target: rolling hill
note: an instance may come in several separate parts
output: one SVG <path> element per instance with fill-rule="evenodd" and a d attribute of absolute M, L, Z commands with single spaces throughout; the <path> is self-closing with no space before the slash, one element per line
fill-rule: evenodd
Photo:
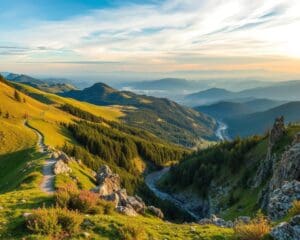
<path fill-rule="evenodd" d="M 206 105 L 195 107 L 194 109 L 200 112 L 202 112 L 211 116 L 217 119 L 222 120 L 225 118 L 228 118 L 240 115 L 248 114 L 256 112 L 265 111 L 272 108 L 276 107 L 284 103 L 283 101 L 277 101 L 266 99 L 256 99 L 254 100 L 248 101 L 240 103 L 241 102 L 237 102 L 221 101 L 210 105 Z"/>
<path fill-rule="evenodd" d="M 43 91 L 49 92 L 52 93 L 60 93 L 65 92 L 76 89 L 75 87 L 68 83 L 54 83 L 48 82 L 35 78 L 22 74 L 7 73 L 6 75 L 6 79 L 13 82 L 26 84 L 34 87 Z"/>
<path fill-rule="evenodd" d="M 196 111 L 182 106 L 174 102 L 167 99 L 151 97 L 143 95 L 139 95 L 128 91 L 119 91 L 103 83 L 97 83 L 91 87 L 81 90 L 74 90 L 61 94 L 61 96 L 68 97 L 98 105 L 116 105 L 123 106 L 126 113 L 122 118 L 126 123 L 132 126 L 147 130 L 159 137 L 182 145 L 191 147 L 197 144 L 202 138 L 207 139 L 215 139 L 214 130 L 216 126 L 214 119 Z"/>
<path fill-rule="evenodd" d="M 234 92 L 223 89 L 216 88 L 212 88 L 207 90 L 187 95 L 185 98 L 185 102 L 193 106 L 206 104 L 213 103 L 220 101 L 235 101 L 242 102 L 248 99 L 249 100 L 259 98 L 259 99 L 264 98 L 273 100 L 284 101 L 295 101 L 300 100 L 299 92 L 300 90 L 300 81 L 296 80 L 295 81 L 279 82 L 274 83 L 270 86 L 261 87 L 253 88 L 241 91 Z"/>
<path fill-rule="evenodd" d="M 290 102 L 285 104 L 281 105 L 263 112 L 255 112 L 255 113 L 238 116 L 229 117 L 223 120 L 229 125 L 228 131 L 231 136 L 247 136 L 255 134 L 261 134 L 268 130 L 272 125 L 274 118 L 280 116 L 284 116 L 286 122 L 295 122 L 300 120 L 300 102 Z"/>

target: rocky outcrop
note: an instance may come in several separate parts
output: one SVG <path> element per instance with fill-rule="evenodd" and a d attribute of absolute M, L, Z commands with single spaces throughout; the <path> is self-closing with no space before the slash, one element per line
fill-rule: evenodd
<path fill-rule="evenodd" d="M 263 189 L 261 196 L 261 207 L 269 212 L 269 218 L 276 219 L 282 216 L 290 206 L 291 202 L 295 199 L 299 199 L 299 193 L 300 167 L 300 144 L 299 139 L 300 134 L 298 132 L 294 138 L 292 145 L 287 147 L 286 151 L 282 155 L 276 162 L 272 164 L 272 175 L 267 186 Z"/>
<path fill-rule="evenodd" d="M 282 116 L 277 118 L 276 118 L 272 128 L 270 132 L 269 140 L 269 144 L 273 146 L 281 137 L 285 134 L 286 130 L 284 122 L 284 117 Z"/>
<path fill-rule="evenodd" d="M 120 179 L 119 175 L 112 172 L 110 168 L 106 165 L 100 167 L 97 173 L 96 177 L 98 185 L 93 191 L 99 194 L 100 198 L 104 199 L 104 200 L 113 202 L 115 205 L 117 211 L 123 214 L 130 216 L 135 216 L 139 213 L 143 214 L 147 208 L 146 204 L 144 202 L 140 197 L 136 196 L 128 196 L 126 189 L 121 189 Z M 161 210 L 160 213 L 156 211 L 158 216 L 163 217 Z"/>
<path fill-rule="evenodd" d="M 269 139 L 267 153 L 265 160 L 261 162 L 261 164 L 258 169 L 256 176 L 254 179 L 254 182 L 253 187 L 256 188 L 261 185 L 264 180 L 271 176 L 273 167 L 276 161 L 276 156 L 273 155 L 272 150 L 274 146 L 281 137 L 286 133 L 286 129 L 284 123 L 284 117 L 282 116 L 277 118 L 276 118 L 272 128 L 269 133 Z"/>
<path fill-rule="evenodd" d="M 278 188 L 271 193 L 270 196 L 268 207 L 267 206 L 268 215 L 271 219 L 275 220 L 283 217 L 287 214 L 289 209 L 291 208 L 293 201 L 298 200 L 300 200 L 300 182 L 295 180 L 294 180 L 290 182 L 286 182 L 282 187 Z"/>
<path fill-rule="evenodd" d="M 98 185 L 98 193 L 102 196 L 106 196 L 114 193 L 120 190 L 121 189 L 120 184 L 120 179 L 119 175 L 112 173 L 111 169 L 106 165 L 105 165 L 99 168 L 96 176 L 96 180 Z"/>
<path fill-rule="evenodd" d="M 58 160 L 54 165 L 53 171 L 55 175 L 62 174 L 71 173 L 72 171 L 72 169 L 68 167 L 68 165 L 62 160 Z"/>
<path fill-rule="evenodd" d="M 271 190 L 275 189 L 281 186 L 286 181 L 290 181 L 296 179 L 296 180 L 300 180 L 300 144 L 298 141 L 298 137 L 299 133 L 298 133 L 295 138 L 296 139 L 292 142 L 295 143 L 286 151 L 283 154 L 280 161 L 276 164 L 272 178 L 270 182 L 270 184 Z"/>
<path fill-rule="evenodd" d="M 292 218 L 290 222 L 283 222 L 281 223 L 277 226 L 272 229 L 270 234 L 273 238 L 275 240 L 300 240 L 300 215 L 297 215 Z"/>

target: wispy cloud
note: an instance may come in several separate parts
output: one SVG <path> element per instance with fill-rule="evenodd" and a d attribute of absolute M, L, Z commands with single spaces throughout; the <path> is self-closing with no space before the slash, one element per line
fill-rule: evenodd
<path fill-rule="evenodd" d="M 1 36 L 0 45 L 0 55 L 4 56 L 1 61 L 9 61 L 50 64 L 52 63 L 97 65 L 118 63 L 118 70 L 138 70 L 143 71 L 150 70 L 159 65 L 159 71 L 170 70 L 175 70 L 183 64 L 192 64 L 196 69 L 206 64 L 202 61 L 198 63 L 195 57 L 186 58 L 184 63 L 184 57 L 197 55 L 209 57 L 216 60 L 214 65 L 221 63 L 216 59 L 233 58 L 230 64 L 239 64 L 239 60 L 233 63 L 233 60 L 250 57 L 275 59 L 280 57 L 291 58 L 300 58 L 300 34 L 296 32 L 300 27 L 300 2 L 296 0 L 252 0 L 208 0 L 204 1 L 194 0 L 185 1 L 177 0 L 168 0 L 163 2 L 155 1 L 149 4 L 138 4 L 122 5 L 115 8 L 95 9 L 84 15 L 77 16 L 58 21 L 46 21 L 42 19 L 38 21 L 25 23 L 25 27 L 21 30 L 11 29 Z M 19 57 L 15 59 L 8 55 L 18 55 Z M 3 45 L 9 43 L 8 48 Z M 207 64 L 211 64 L 211 60 Z"/>

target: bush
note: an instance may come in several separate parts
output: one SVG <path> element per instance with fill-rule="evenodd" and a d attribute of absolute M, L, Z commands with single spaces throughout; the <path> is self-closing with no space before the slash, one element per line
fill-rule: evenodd
<path fill-rule="evenodd" d="M 237 224 L 234 228 L 234 234 L 237 239 L 242 240 L 260 240 L 264 238 L 270 231 L 270 226 L 268 221 L 260 212 L 251 222 L 247 224 L 243 223 Z"/>
<path fill-rule="evenodd" d="M 34 211 L 32 215 L 30 215 L 27 221 L 27 228 L 33 232 L 34 233 L 38 234 L 55 236 L 61 232 L 61 227 L 58 223 L 57 212 L 56 214 L 56 209 L 52 208 L 48 209 L 42 208 Z"/>
<path fill-rule="evenodd" d="M 87 190 L 78 190 L 76 186 L 68 185 L 64 187 L 57 190 L 55 197 L 57 206 L 73 210 L 77 210 L 83 213 L 96 214 L 111 214 L 115 208 L 113 203 L 103 200 L 99 198 L 98 194 L 92 192 Z"/>
<path fill-rule="evenodd" d="M 70 207 L 74 209 L 78 210 L 84 213 L 88 213 L 97 206 L 97 204 L 99 200 L 99 196 L 95 193 L 91 192 L 87 190 L 82 190 L 78 195 L 71 198 L 70 203 Z"/>
<path fill-rule="evenodd" d="M 89 213 L 94 214 L 103 214 L 108 215 L 112 214 L 115 208 L 114 203 L 112 202 L 107 201 L 99 199 L 96 206 L 92 207 L 89 212 Z"/>
<path fill-rule="evenodd" d="M 26 225 L 29 230 L 36 234 L 49 235 L 54 237 L 63 236 L 68 235 L 66 236 L 71 236 L 78 233 L 80 230 L 80 226 L 83 220 L 82 216 L 76 212 L 65 209 L 59 208 L 41 208 L 34 211 L 33 214 L 28 217 Z"/>
<path fill-rule="evenodd" d="M 66 184 L 65 186 L 58 189 L 55 195 L 56 204 L 61 207 L 64 208 L 69 208 L 70 203 L 71 199 L 79 194 L 79 191 L 76 185 L 72 184 Z"/>
<path fill-rule="evenodd" d="M 83 217 L 77 212 L 73 211 L 70 211 L 66 209 L 62 209 L 58 208 L 57 211 L 58 222 L 61 226 L 62 228 L 67 234 L 72 235 L 78 233 L 80 230 L 80 226 L 83 221 Z"/>
<path fill-rule="evenodd" d="M 293 204 L 289 212 L 290 213 L 292 217 L 300 214 L 300 200 L 295 200 L 293 203 Z"/>
<path fill-rule="evenodd" d="M 144 229 L 141 225 L 137 225 L 127 224 L 119 228 L 118 227 L 118 232 L 122 240 L 141 240 L 146 239 L 146 234 Z"/>

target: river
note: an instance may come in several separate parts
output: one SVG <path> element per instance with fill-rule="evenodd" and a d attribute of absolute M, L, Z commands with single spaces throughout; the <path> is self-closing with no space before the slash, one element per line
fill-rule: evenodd
<path fill-rule="evenodd" d="M 168 172 L 170 168 L 168 167 L 158 171 L 153 172 L 147 175 L 145 179 L 145 182 L 148 187 L 154 194 L 154 195 L 162 200 L 167 200 L 169 201 L 182 210 L 187 213 L 195 219 L 197 220 L 201 219 L 201 216 L 197 215 L 198 214 L 194 212 L 189 209 L 183 201 L 181 201 L 173 195 L 162 191 L 158 188 L 156 184 L 162 176 Z M 230 140 L 229 135 L 228 137 L 227 132 L 228 126 L 224 123 L 220 121 L 217 122 L 218 126 L 214 134 L 218 137 L 219 141 Z"/>

